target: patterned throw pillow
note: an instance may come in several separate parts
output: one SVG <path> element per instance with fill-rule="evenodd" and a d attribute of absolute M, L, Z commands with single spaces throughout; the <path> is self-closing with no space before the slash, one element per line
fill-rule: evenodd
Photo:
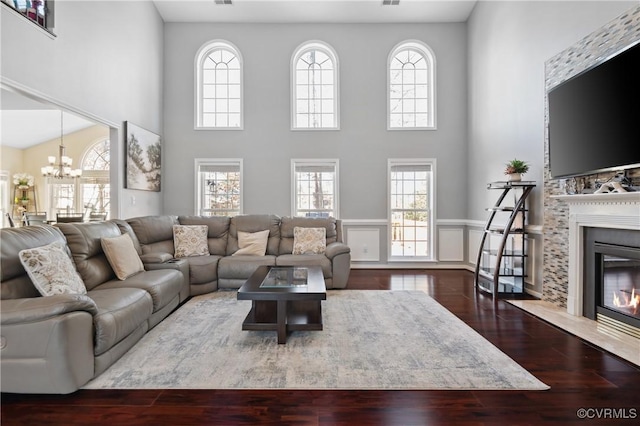
<path fill-rule="evenodd" d="M 252 233 L 240 231 L 238 231 L 238 242 L 239 250 L 232 254 L 235 256 L 246 255 L 263 256 L 266 254 L 267 244 L 268 244 L 269 230 L 265 230 Z"/>
<path fill-rule="evenodd" d="M 208 231 L 208 225 L 174 225 L 173 228 L 175 255 L 176 258 L 195 256 L 209 255 L 208 243 L 207 239 Z"/>
<path fill-rule="evenodd" d="M 294 227 L 294 242 L 292 254 L 321 254 L 325 252 L 326 246 L 326 228 L 316 228 Z"/>
<path fill-rule="evenodd" d="M 60 294 L 86 294 L 86 288 L 71 259 L 64 248 L 64 244 L 60 242 L 55 242 L 50 244 L 36 248 L 21 250 L 19 253 L 19 259 L 37 290 L 44 296 L 50 296 Z"/>

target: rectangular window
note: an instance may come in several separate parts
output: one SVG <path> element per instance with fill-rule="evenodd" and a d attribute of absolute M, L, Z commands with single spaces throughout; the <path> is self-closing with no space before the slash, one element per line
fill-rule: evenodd
<path fill-rule="evenodd" d="M 12 8 L 25 17 L 39 26 L 51 32 L 54 26 L 53 23 L 54 0 L 14 0 L 10 1 L 6 0 L 2 0 L 2 2 Z"/>
<path fill-rule="evenodd" d="M 434 218 L 433 212 L 435 159 L 423 159 L 421 160 L 389 160 L 388 172 L 389 176 L 389 200 L 390 260 L 411 258 L 422 260 L 433 260 L 433 234 Z"/>
<path fill-rule="evenodd" d="M 85 170 L 82 177 L 75 179 L 71 178 L 57 179 L 47 178 L 45 181 L 48 196 L 46 210 L 48 218 L 55 219 L 58 213 L 64 214 L 71 213 L 82 213 L 86 215 L 90 213 L 110 213 L 110 186 L 108 172 L 100 171 L 87 171 Z"/>
<path fill-rule="evenodd" d="M 108 213 L 110 210 L 110 180 L 107 171 L 98 170 L 94 171 L 90 170 L 84 170 L 82 176 L 79 180 L 82 197 L 82 207 L 87 211 L 95 213 Z"/>
<path fill-rule="evenodd" d="M 242 213 L 242 159 L 196 159 L 196 215 L 213 216 L 234 216 Z"/>
<path fill-rule="evenodd" d="M 76 185 L 76 180 L 71 178 L 58 179 L 52 178 L 46 178 L 46 186 L 48 190 L 49 197 L 48 198 L 49 205 L 47 210 L 48 218 L 55 218 L 58 213 L 78 213 L 83 212 L 82 207 L 77 204 L 76 197 L 77 190 Z"/>
<path fill-rule="evenodd" d="M 313 217 L 339 217 L 338 202 L 338 159 L 322 160 L 310 160 L 292 159 L 292 216 Z"/>

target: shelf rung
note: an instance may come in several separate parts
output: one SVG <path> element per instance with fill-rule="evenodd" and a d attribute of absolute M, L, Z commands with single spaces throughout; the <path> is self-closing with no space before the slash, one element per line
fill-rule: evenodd
<path fill-rule="evenodd" d="M 503 257 L 528 257 L 528 255 L 524 253 L 520 250 L 516 251 L 509 250 L 505 250 L 502 254 Z M 482 252 L 492 256 L 497 256 L 499 251 L 495 250 L 487 250 L 483 249 Z"/>

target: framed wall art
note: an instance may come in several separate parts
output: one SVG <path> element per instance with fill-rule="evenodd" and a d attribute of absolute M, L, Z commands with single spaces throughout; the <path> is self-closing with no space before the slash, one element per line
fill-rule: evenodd
<path fill-rule="evenodd" d="M 126 140 L 126 160 L 125 164 L 126 184 L 126 189 L 133 189 L 160 192 L 161 188 L 161 156 L 162 148 L 160 136 L 138 126 L 130 122 L 125 122 Z"/>

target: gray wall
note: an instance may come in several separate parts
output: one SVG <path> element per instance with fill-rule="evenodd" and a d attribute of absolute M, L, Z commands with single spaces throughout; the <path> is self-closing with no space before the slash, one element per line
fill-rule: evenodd
<path fill-rule="evenodd" d="M 543 197 L 544 139 L 544 104 L 545 84 L 544 62 L 632 7 L 637 5 L 638 1 L 616 2 L 607 1 L 567 2 L 537 2 L 481 1 L 476 6 L 468 22 L 469 106 L 469 137 L 468 156 L 469 172 L 467 184 L 468 205 L 467 219 L 477 227 L 486 220 L 485 208 L 494 204 L 498 193 L 486 190 L 486 182 L 504 179 L 504 163 L 515 157 L 528 161 L 532 166 L 523 179 L 536 181 L 538 185 L 531 197 L 530 216 L 532 249 L 529 266 L 529 291 L 542 296 L 543 248 L 542 228 L 544 216 Z"/>
<path fill-rule="evenodd" d="M 55 4 L 55 37 L 50 36 L 3 5 L 1 9 L 1 75 L 48 99 L 112 123 L 118 128 L 128 120 L 157 133 L 162 133 L 163 22 L 153 4 L 147 1 L 130 1 L 124 2 L 102 1 L 80 2 L 60 1 Z M 115 215 L 122 217 L 162 213 L 162 193 L 122 190 L 123 171 L 112 173 L 113 196 L 119 198 L 120 206 Z M 122 164 L 123 139 L 122 132 L 114 133 L 120 140 L 112 141 L 112 165 Z M 131 202 L 131 197 L 135 197 L 135 206 Z"/>
<path fill-rule="evenodd" d="M 469 160 L 468 192 L 469 200 L 467 218 L 473 220 L 485 220 L 484 208 L 494 203 L 494 195 L 485 190 L 486 182 L 503 179 L 504 163 L 515 157 L 528 161 L 532 166 L 524 179 L 537 181 L 531 223 L 541 225 L 543 221 L 543 203 L 542 194 L 544 142 L 544 62 L 623 12 L 637 5 L 638 1 L 616 2 L 611 1 L 561 2 L 546 2 L 480 1 L 476 6 L 468 22 L 469 68 Z"/>
<path fill-rule="evenodd" d="M 166 170 L 164 210 L 173 214 L 194 214 L 194 158 L 244 158 L 244 212 L 290 215 L 290 158 L 338 158 L 340 162 L 340 206 L 342 219 L 387 219 L 387 158 L 437 158 L 438 218 L 463 219 L 467 208 L 465 192 L 466 172 L 467 99 L 466 24 L 404 25 L 325 24 L 304 25 L 246 24 L 238 25 L 166 23 L 165 28 L 165 153 L 171 164 Z M 406 39 L 418 39 L 428 44 L 435 53 L 437 65 L 437 131 L 386 131 L 386 66 L 389 53 L 396 44 Z M 214 39 L 223 39 L 231 42 L 239 49 L 244 59 L 244 131 L 222 131 L 194 130 L 194 61 L 197 50 L 206 42 Z M 336 50 L 340 65 L 340 92 L 341 129 L 337 131 L 290 131 L 290 63 L 293 52 L 302 43 L 309 40 L 321 40 L 328 43 Z"/>

